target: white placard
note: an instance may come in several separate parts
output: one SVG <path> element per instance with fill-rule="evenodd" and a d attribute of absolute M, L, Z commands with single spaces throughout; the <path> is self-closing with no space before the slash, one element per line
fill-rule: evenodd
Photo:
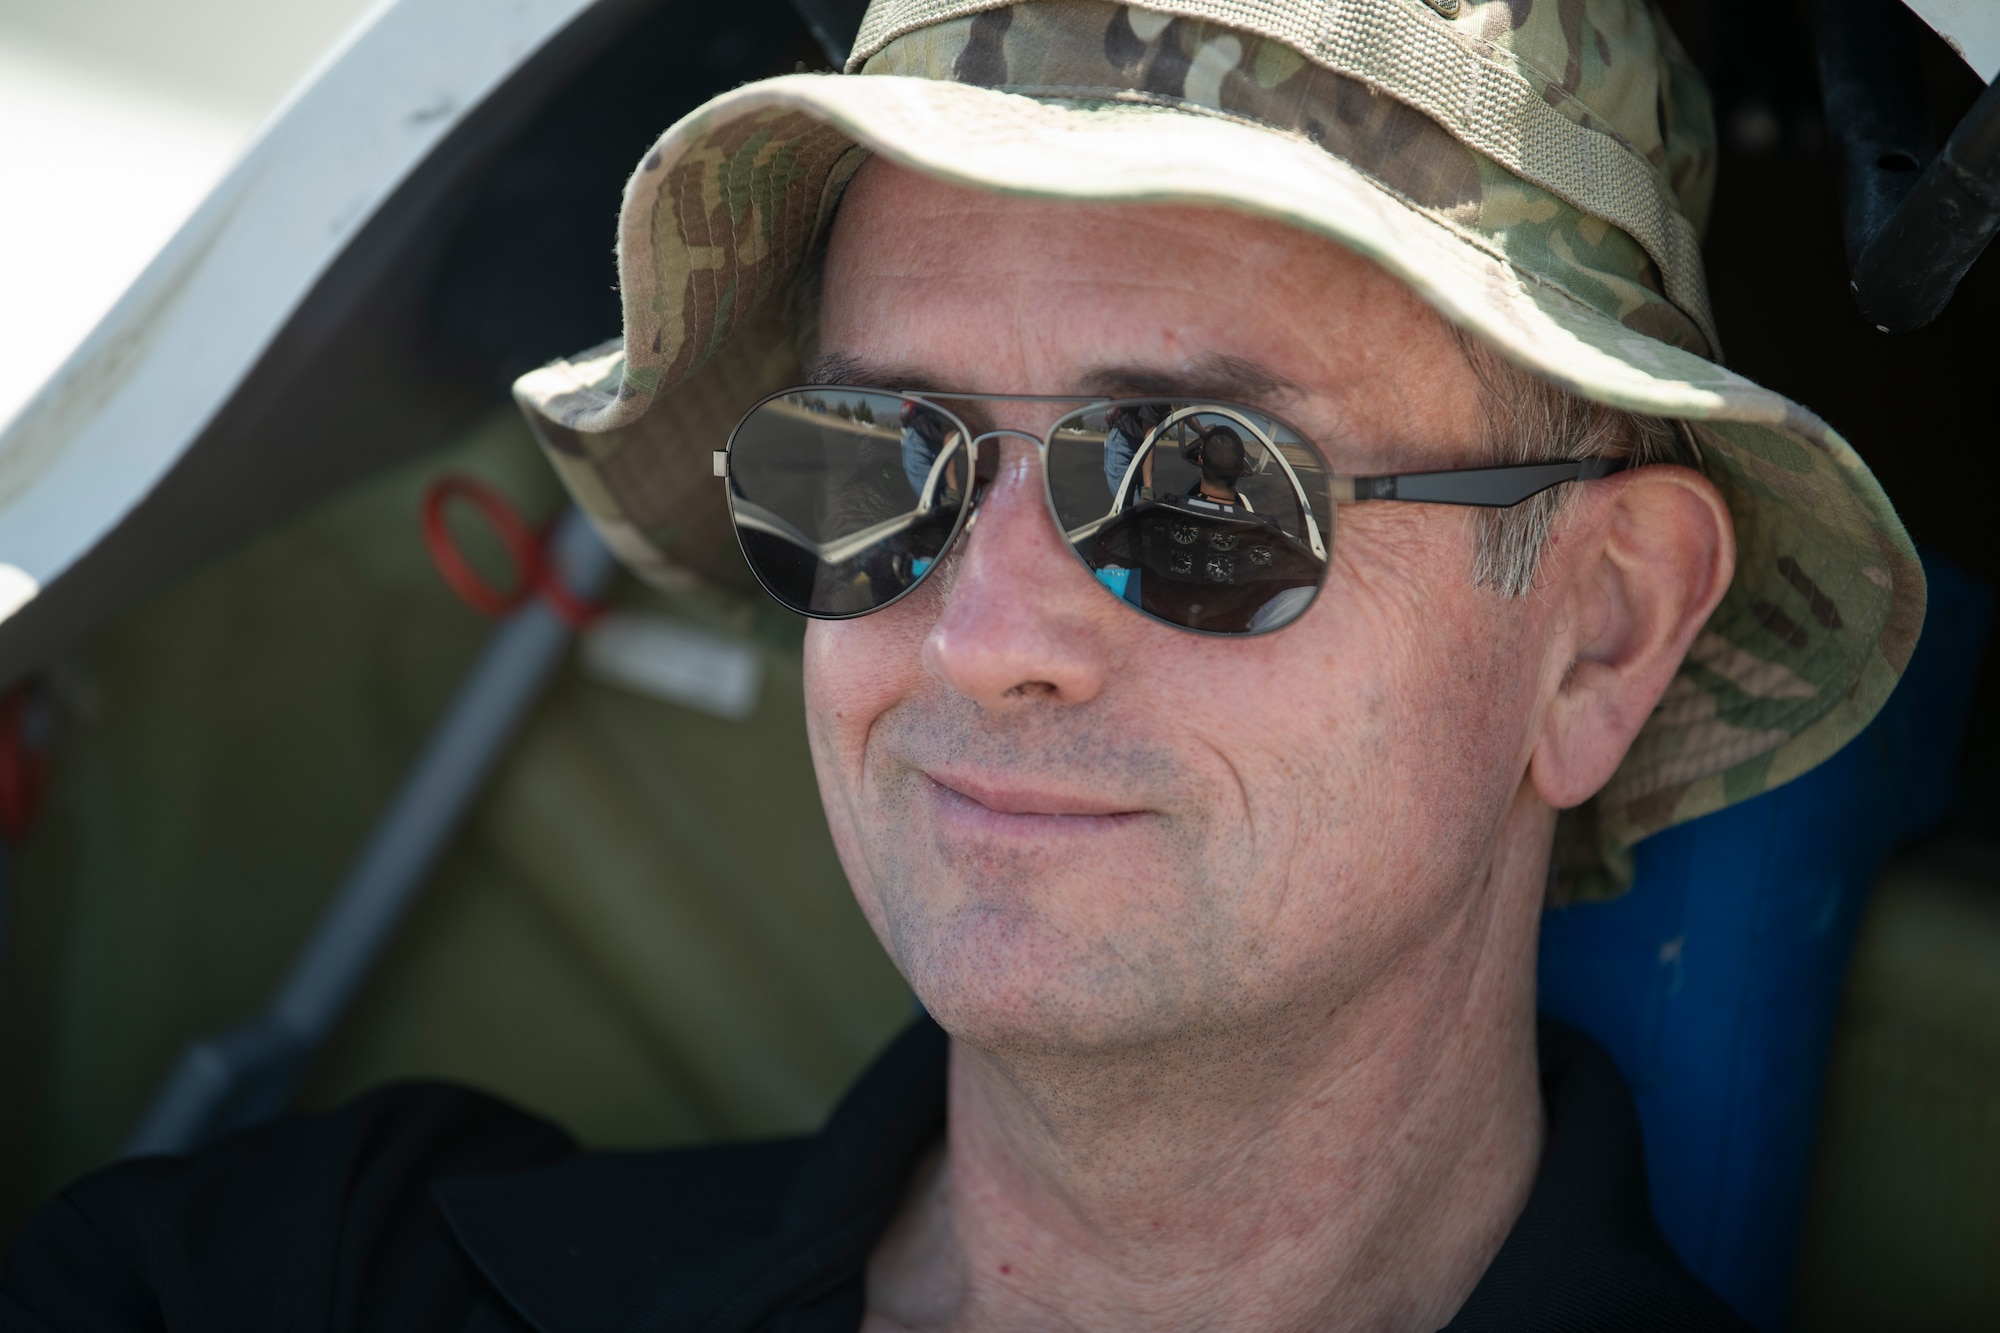
<path fill-rule="evenodd" d="M 540 49 L 598 0 L 380 0 L 377 6 L 272 115 L 241 157 L 63 365 L 0 431 L 0 561 L 20 572 L 9 588 L 48 586 L 145 498 L 220 411 L 346 246 L 451 132 Z M 151 141 L 134 135 L 98 166 L 128 192 L 149 188 L 141 164 Z M 32 208 L 12 178 L 0 179 L 0 205 Z"/>
<path fill-rule="evenodd" d="M 731 720 L 746 720 L 756 709 L 764 664 L 755 646 L 655 613 L 614 612 L 593 623 L 581 636 L 580 663 L 586 676 L 603 684 L 615 686 Z"/>
<path fill-rule="evenodd" d="M 2000 0 L 1905 0 L 1909 7 L 1950 43 L 1984 81 L 1991 83 L 2000 73 Z"/>

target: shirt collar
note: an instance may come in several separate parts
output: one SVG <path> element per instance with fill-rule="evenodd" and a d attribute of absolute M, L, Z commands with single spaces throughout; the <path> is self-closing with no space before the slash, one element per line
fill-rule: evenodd
<path fill-rule="evenodd" d="M 904 1032 L 850 1090 L 817 1137 L 806 1139 L 650 1152 L 581 1154 L 543 1169 L 440 1183 L 433 1190 L 460 1244 L 488 1280 L 541 1333 L 607 1333 L 645 1329 L 744 1329 L 762 1326 L 776 1311 L 850 1294 L 857 1304 L 865 1260 L 891 1219 L 916 1163 L 944 1132 L 947 1040 L 927 1017 Z"/>
<path fill-rule="evenodd" d="M 744 1330 L 765 1327 L 783 1311 L 790 1327 L 856 1328 L 862 1315 L 862 1273 L 920 1158 L 944 1134 L 947 1038 L 927 1017 L 908 1029 L 865 1074 L 815 1138 L 655 1152 L 582 1154 L 539 1170 L 441 1183 L 434 1190 L 460 1243 L 489 1281 L 541 1333 L 606 1333 L 658 1329 Z M 1559 1311 L 1576 1327 L 1647 1327 L 1744 1328 L 1683 1266 L 1665 1242 L 1650 1211 L 1640 1131 L 1629 1094 L 1607 1054 L 1583 1034 L 1545 1019 L 1539 1033 L 1542 1090 L 1549 1128 L 1529 1201 L 1476 1289 L 1445 1331 L 1542 1327 Z"/>

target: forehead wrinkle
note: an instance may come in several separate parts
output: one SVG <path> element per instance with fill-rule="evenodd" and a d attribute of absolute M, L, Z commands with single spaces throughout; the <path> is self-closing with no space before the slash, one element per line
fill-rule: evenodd
<path fill-rule="evenodd" d="M 1192 364 L 1171 368 L 1135 363 L 1097 367 L 1085 371 L 1072 382 L 1075 389 L 1091 397 L 1149 396 L 1295 402 L 1307 392 L 1293 380 L 1250 358 L 1218 353 L 1198 357 Z M 828 353 L 817 357 L 804 368 L 807 383 L 897 391 L 909 390 L 933 393 L 974 392 L 961 386 L 943 387 L 933 374 L 912 366 L 877 364 L 847 353 Z"/>

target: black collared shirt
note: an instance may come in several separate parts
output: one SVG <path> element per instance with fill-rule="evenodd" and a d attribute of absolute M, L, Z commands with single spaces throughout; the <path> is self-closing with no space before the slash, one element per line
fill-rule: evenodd
<path fill-rule="evenodd" d="M 640 1153 L 582 1153 L 556 1128 L 474 1091 L 408 1084 L 374 1093 L 331 1115 L 282 1121 L 196 1157 L 125 1163 L 81 1180 L 36 1216 L 15 1241 L 0 1279 L 0 1333 L 279 1330 L 301 1333 L 632 1333 L 674 1330 L 847 1333 L 863 1315 L 865 1260 L 892 1216 L 917 1161 L 944 1131 L 946 1039 L 928 1020 L 907 1031 L 863 1077 L 816 1138 Z M 1545 1022 L 1539 1038 L 1549 1135 L 1529 1203 L 1450 1330 L 1746 1329 L 1671 1253 L 1650 1214 L 1637 1123 L 1625 1087 L 1602 1049 L 1569 1029 Z"/>

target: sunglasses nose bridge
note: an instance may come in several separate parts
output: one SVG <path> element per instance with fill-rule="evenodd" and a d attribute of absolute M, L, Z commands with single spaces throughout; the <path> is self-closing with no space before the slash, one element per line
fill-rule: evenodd
<path fill-rule="evenodd" d="M 1037 461 L 1041 460 L 1045 447 L 1044 437 L 1027 431 L 1011 428 L 995 428 L 978 434 L 972 438 L 969 452 L 984 465 L 981 469 L 982 480 L 988 482 L 997 477 L 1000 466 L 999 443 L 1010 438 L 1027 443 Z M 995 449 L 989 454 L 984 447 L 989 440 L 995 442 Z"/>
<path fill-rule="evenodd" d="M 972 446 L 975 450 L 986 441 L 1009 437 L 1017 438 L 1025 441 L 1039 449 L 1044 442 L 1041 436 L 1022 430 L 1011 428 L 996 428 L 976 435 L 972 441 Z"/>
<path fill-rule="evenodd" d="M 996 442 L 1009 438 L 1019 439 L 1032 447 L 1037 463 L 1046 463 L 1042 456 L 1046 443 L 1043 436 L 1015 428 L 999 427 L 972 435 L 968 452 L 980 464 L 977 468 L 978 479 L 970 497 L 965 521 L 950 544 L 955 545 L 958 538 L 968 534 L 977 523 L 985 494 L 992 483 L 998 479 L 999 463 L 997 456 L 987 454 L 983 448 L 989 440 Z"/>
<path fill-rule="evenodd" d="M 976 461 L 977 482 L 972 496 L 975 517 L 979 499 L 993 482 L 997 480 L 1001 471 L 997 443 L 1010 437 L 1026 442 L 1033 449 L 1035 458 L 1040 462 L 1044 444 L 1043 437 L 1022 430 L 1002 427 L 992 429 L 972 436 L 968 452 Z M 996 441 L 996 447 L 990 454 L 984 447 L 988 441 Z"/>

